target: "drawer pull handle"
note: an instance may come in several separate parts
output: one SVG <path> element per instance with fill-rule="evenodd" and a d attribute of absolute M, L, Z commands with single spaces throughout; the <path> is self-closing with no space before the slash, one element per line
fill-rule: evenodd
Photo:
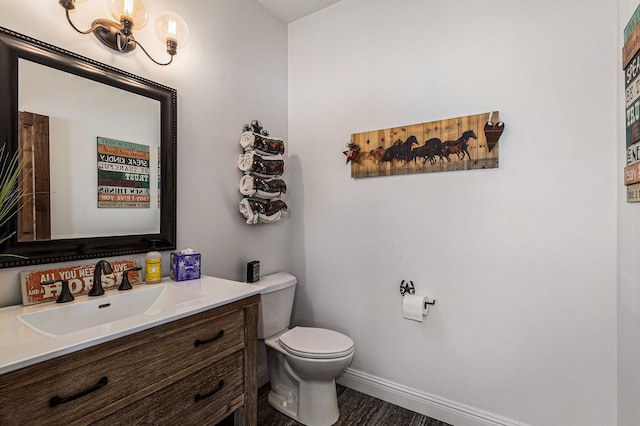
<path fill-rule="evenodd" d="M 194 345 L 196 347 L 212 342 L 221 338 L 224 336 L 224 330 L 220 330 L 217 335 L 209 339 L 205 340 L 198 340 L 200 339 L 195 340 Z"/>
<path fill-rule="evenodd" d="M 214 389 L 210 392 L 206 394 L 201 394 L 199 393 L 195 395 L 195 402 L 197 402 L 205 399 L 213 395 L 221 390 L 224 386 L 224 380 L 220 380 L 216 388 Z"/>
<path fill-rule="evenodd" d="M 108 377 L 102 377 L 95 386 L 68 397 L 61 397 L 57 395 L 49 399 L 49 403 L 50 407 L 55 407 L 61 404 L 67 403 L 84 396 L 97 390 L 107 385 L 108 381 Z"/>

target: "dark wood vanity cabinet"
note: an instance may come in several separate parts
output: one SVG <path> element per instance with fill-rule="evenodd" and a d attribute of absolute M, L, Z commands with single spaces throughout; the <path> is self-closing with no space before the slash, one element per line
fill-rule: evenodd
<path fill-rule="evenodd" d="M 0 425 L 36 424 L 41 425 L 73 425 L 96 424 L 100 425 L 133 424 L 171 425 L 182 424 L 198 425 L 215 424 L 234 412 L 236 425 L 257 425 L 257 329 L 259 294 L 198 314 L 5 374 L 0 376 Z"/>

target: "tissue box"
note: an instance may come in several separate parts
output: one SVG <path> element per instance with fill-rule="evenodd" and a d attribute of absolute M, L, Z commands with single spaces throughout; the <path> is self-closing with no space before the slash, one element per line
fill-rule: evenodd
<path fill-rule="evenodd" d="M 182 281 L 196 279 L 200 279 L 200 272 L 201 256 L 199 253 L 185 254 L 174 252 L 170 256 L 170 270 L 171 278 L 175 281 Z"/>

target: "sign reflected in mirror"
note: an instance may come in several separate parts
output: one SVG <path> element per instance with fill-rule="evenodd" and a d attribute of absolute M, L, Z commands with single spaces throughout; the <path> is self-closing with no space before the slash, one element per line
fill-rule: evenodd
<path fill-rule="evenodd" d="M 151 208 L 151 191 L 155 192 L 157 185 L 151 188 L 150 182 L 158 179 L 150 178 L 151 166 L 150 162 L 151 156 L 149 146 L 140 144 L 98 137 L 98 208 Z"/>
<path fill-rule="evenodd" d="M 0 27 L 0 96 L 8 101 L 0 104 L 0 141 L 6 141 L 12 151 L 19 150 L 22 157 L 27 159 L 22 181 L 30 196 L 25 198 L 24 206 L 4 231 L 15 235 L 0 248 L 0 267 L 6 267 L 136 253 L 148 251 L 151 239 L 160 240 L 159 250 L 175 250 L 176 154 L 176 126 L 177 110 L 175 90 Z M 131 179 L 149 179 L 144 185 L 119 182 L 121 188 L 136 187 L 135 194 L 148 200 L 144 208 L 100 208 L 100 194 L 118 193 L 117 185 L 99 185 L 100 163 L 100 143 L 98 138 L 118 141 L 148 148 L 146 170 L 136 169 L 138 176 L 130 175 Z M 5 257 L 2 253 L 18 254 L 27 258 L 21 259 Z M 126 164 L 119 169 L 123 174 L 129 166 L 138 167 L 142 164 Z M 113 165 L 129 159 L 113 159 Z"/>

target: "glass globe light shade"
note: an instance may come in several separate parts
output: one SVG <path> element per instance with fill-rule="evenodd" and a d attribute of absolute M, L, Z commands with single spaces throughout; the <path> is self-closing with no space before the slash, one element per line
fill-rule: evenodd
<path fill-rule="evenodd" d="M 123 19 L 127 19 L 133 23 L 132 29 L 138 29 L 143 27 L 147 23 L 148 17 L 146 8 L 143 0 L 108 0 L 109 11 L 115 19 L 119 22 Z"/>
<path fill-rule="evenodd" d="M 162 12 L 156 20 L 155 25 L 156 35 L 162 43 L 166 43 L 168 40 L 171 41 L 176 42 L 178 47 L 184 47 L 188 41 L 188 28 L 184 20 L 180 16 L 173 12 L 169 11 Z"/>

